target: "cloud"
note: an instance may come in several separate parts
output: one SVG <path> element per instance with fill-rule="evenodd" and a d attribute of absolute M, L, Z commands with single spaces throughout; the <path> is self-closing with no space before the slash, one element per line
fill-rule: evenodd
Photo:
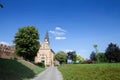
<path fill-rule="evenodd" d="M 68 38 L 65 37 L 57 37 L 54 39 L 59 40 L 63 40 Z"/>
<path fill-rule="evenodd" d="M 50 30 L 49 32 L 54 35 L 56 40 L 64 40 L 68 38 L 65 37 L 66 31 L 67 30 L 65 30 L 60 27 L 56 27 L 55 30 Z"/>
<path fill-rule="evenodd" d="M 67 31 L 59 27 L 56 27 L 55 30 L 65 32 Z"/>
<path fill-rule="evenodd" d="M 55 31 L 48 31 L 51 33 L 56 36 L 61 36 L 65 35 L 65 32 Z"/>
<path fill-rule="evenodd" d="M 65 51 L 67 54 L 67 52 L 71 52 L 75 50 L 67 49 Z"/>
<path fill-rule="evenodd" d="M 11 45 L 9 43 L 1 41 L 0 43 L 6 45 Z"/>

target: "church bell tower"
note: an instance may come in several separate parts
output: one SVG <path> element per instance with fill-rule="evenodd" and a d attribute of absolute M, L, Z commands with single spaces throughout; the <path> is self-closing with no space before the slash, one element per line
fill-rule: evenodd
<path fill-rule="evenodd" d="M 49 39 L 48 31 L 47 31 L 45 36 L 44 41 L 45 42 L 49 44 L 50 44 Z"/>

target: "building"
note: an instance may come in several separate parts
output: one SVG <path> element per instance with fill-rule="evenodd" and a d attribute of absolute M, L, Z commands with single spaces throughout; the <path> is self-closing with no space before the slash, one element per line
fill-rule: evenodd
<path fill-rule="evenodd" d="M 14 46 L 10 46 L 0 43 L 0 58 L 8 58 L 9 59 L 14 58 L 15 47 Z"/>
<path fill-rule="evenodd" d="M 35 58 L 35 63 L 42 62 L 46 65 L 44 66 L 52 66 L 54 63 L 54 56 L 55 54 L 53 50 L 51 49 L 49 39 L 48 32 L 47 32 L 43 42 L 42 41 L 41 46 L 37 53 L 37 56 Z"/>

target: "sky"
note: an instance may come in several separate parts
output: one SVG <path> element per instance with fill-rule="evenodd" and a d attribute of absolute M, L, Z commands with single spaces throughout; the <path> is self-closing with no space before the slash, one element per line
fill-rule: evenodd
<path fill-rule="evenodd" d="M 50 32 L 49 33 L 50 43 L 51 48 L 57 53 L 59 51 L 68 51 L 75 50 L 77 54 L 82 56 L 84 59 L 88 59 L 92 51 L 96 51 L 93 47 L 94 43 L 98 45 L 98 51 L 101 52 L 105 52 L 106 48 L 107 48 L 109 43 L 111 42 L 120 46 L 120 0 L 0 0 L 0 3 L 3 4 L 4 8 L 0 8 L 0 43 L 3 43 L 9 45 L 13 45 L 13 43 L 14 37 L 16 32 L 17 34 L 18 29 L 27 26 L 34 26 L 38 29 L 40 36 L 40 40 L 38 41 L 42 42 L 44 39 L 46 31 Z"/>

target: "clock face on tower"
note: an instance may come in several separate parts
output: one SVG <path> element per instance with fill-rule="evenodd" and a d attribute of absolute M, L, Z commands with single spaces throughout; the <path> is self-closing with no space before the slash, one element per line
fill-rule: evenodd
<path fill-rule="evenodd" d="M 45 39 L 45 42 L 48 43 L 48 41 L 49 40 Z"/>
<path fill-rule="evenodd" d="M 44 40 L 47 42 L 47 39 Z"/>

